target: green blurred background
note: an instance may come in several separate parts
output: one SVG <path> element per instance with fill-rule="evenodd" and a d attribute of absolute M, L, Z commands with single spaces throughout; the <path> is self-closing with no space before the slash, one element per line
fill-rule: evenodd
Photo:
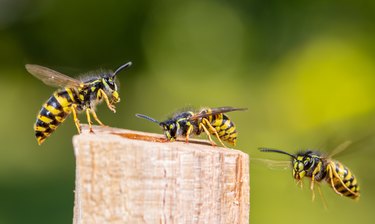
<path fill-rule="evenodd" d="M 282 155 L 259 153 L 256 147 L 263 146 L 279 148 L 292 152 L 309 147 L 327 152 L 346 140 L 356 141 L 347 151 L 337 158 L 353 170 L 361 183 L 362 195 L 358 202 L 337 196 L 325 183 L 322 189 L 328 205 L 326 212 L 319 197 L 312 203 L 307 179 L 303 191 L 296 185 L 289 170 L 273 170 L 256 161 L 251 163 L 251 223 L 286 223 L 302 221 L 306 223 L 372 223 L 375 219 L 375 164 L 375 127 L 375 1 L 297 1 L 257 0 L 241 1 L 207 0 L 175 1 L 169 0 L 147 1 L 135 1 L 11 0 L 0 0 L 0 93 L 2 97 L 0 115 L 0 223 L 71 223 L 73 214 L 74 158 L 71 140 L 76 131 L 71 117 L 41 146 L 37 145 L 32 127 L 39 109 L 54 90 L 28 74 L 23 67 L 27 63 L 41 64 L 72 76 L 100 68 L 114 69 L 128 61 L 133 61 L 133 67 L 120 74 L 122 100 L 115 115 L 104 105 L 99 106 L 98 114 L 103 122 L 112 126 L 160 133 L 160 127 L 134 117 L 134 113 L 144 113 L 161 120 L 177 109 L 188 106 L 226 106 L 249 107 L 248 112 L 234 112 L 230 115 L 237 125 L 239 132 L 238 148 L 250 154 L 252 158 L 289 159 Z"/>

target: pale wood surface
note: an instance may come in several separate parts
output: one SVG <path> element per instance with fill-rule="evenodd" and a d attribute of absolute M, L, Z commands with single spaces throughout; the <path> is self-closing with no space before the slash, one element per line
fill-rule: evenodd
<path fill-rule="evenodd" d="M 203 223 L 211 224 L 228 223 L 249 223 L 250 198 L 249 187 L 249 159 L 247 154 L 237 150 L 218 147 L 213 147 L 205 141 L 199 140 L 193 140 L 187 144 L 183 142 L 159 142 L 164 140 L 164 136 L 160 135 L 126 130 L 94 126 L 95 134 L 88 134 L 87 126 L 83 126 L 83 133 L 73 137 L 76 160 L 76 182 L 74 216 L 73 224 L 106 223 Z M 127 137 L 137 138 L 131 140 Z"/>

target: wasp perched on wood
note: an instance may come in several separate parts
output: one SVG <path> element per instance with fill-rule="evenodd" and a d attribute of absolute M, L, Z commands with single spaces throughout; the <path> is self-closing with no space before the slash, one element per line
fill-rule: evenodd
<path fill-rule="evenodd" d="M 52 95 L 43 106 L 39 113 L 35 124 L 34 125 L 35 135 L 39 145 L 43 143 L 47 137 L 49 137 L 66 118 L 71 113 L 73 113 L 73 118 L 79 134 L 81 131 L 81 127 L 77 116 L 77 112 L 85 111 L 91 132 L 93 133 L 90 112 L 95 119 L 100 125 L 104 125 L 98 118 L 95 112 L 95 106 L 104 99 L 108 107 L 111 111 L 116 112 L 114 104 L 118 103 L 120 101 L 117 84 L 116 83 L 116 75 L 121 71 L 131 65 L 131 61 L 119 67 L 115 72 L 102 72 L 82 77 L 80 80 L 72 78 L 53 70 L 42 66 L 29 64 L 25 66 L 28 72 L 48 85 L 63 88 L 56 91 Z"/>
<path fill-rule="evenodd" d="M 162 122 L 160 122 L 152 118 L 142 114 L 136 114 L 137 117 L 146 119 L 153 122 L 159 124 L 163 128 L 166 138 L 170 141 L 174 141 L 179 136 L 185 136 L 186 141 L 187 143 L 191 134 L 199 135 L 203 132 L 206 133 L 212 145 L 216 145 L 214 141 L 212 140 L 211 135 L 215 135 L 221 144 L 225 147 L 223 140 L 233 145 L 237 144 L 236 143 L 237 137 L 237 133 L 236 128 L 234 124 L 225 113 L 225 112 L 248 110 L 245 108 L 220 107 L 218 108 L 203 108 L 198 112 L 188 111 L 179 113 L 173 116 L 173 117 Z"/>
<path fill-rule="evenodd" d="M 345 142 L 336 148 L 330 156 L 326 156 L 317 151 L 308 150 L 299 152 L 295 154 L 291 154 L 282 150 L 265 148 L 260 148 L 260 151 L 265 152 L 272 152 L 284 154 L 290 156 L 293 176 L 296 180 L 300 181 L 304 177 L 311 178 L 310 188 L 313 193 L 313 200 L 315 196 L 314 189 L 315 181 L 319 182 L 325 180 L 337 194 L 354 199 L 360 198 L 360 188 L 354 175 L 348 168 L 338 161 L 331 159 L 332 155 L 344 150 L 351 142 Z"/>

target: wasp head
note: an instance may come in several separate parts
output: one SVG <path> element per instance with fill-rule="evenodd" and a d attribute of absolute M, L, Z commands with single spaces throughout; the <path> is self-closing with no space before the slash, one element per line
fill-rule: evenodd
<path fill-rule="evenodd" d="M 129 62 L 121 66 L 112 74 L 106 77 L 102 78 L 102 82 L 104 85 L 104 90 L 107 95 L 109 98 L 110 103 L 113 104 L 120 102 L 120 99 L 118 91 L 118 86 L 116 82 L 116 75 L 121 71 L 130 66 L 133 63 Z"/>
<path fill-rule="evenodd" d="M 172 141 L 176 140 L 177 134 L 179 127 L 178 123 L 171 121 L 167 121 L 165 122 L 161 122 L 160 125 L 163 129 L 165 135 L 168 140 Z"/>
<path fill-rule="evenodd" d="M 114 104 L 120 102 L 120 99 L 118 91 L 118 87 L 116 83 L 115 77 L 104 77 L 106 78 L 102 78 L 102 82 L 104 86 L 104 89 L 103 89 L 107 95 L 111 104 Z"/>
<path fill-rule="evenodd" d="M 173 120 L 169 120 L 162 122 L 160 122 L 153 118 L 143 114 L 136 114 L 136 117 L 145 119 L 157 124 L 161 126 L 163 129 L 165 135 L 168 140 L 172 141 L 176 139 L 178 130 L 180 129 L 179 124 L 177 123 Z"/>
<path fill-rule="evenodd" d="M 299 153 L 292 159 L 293 173 L 293 177 L 298 180 L 302 179 L 305 176 L 310 174 L 312 170 L 315 166 L 314 165 L 316 162 L 316 158 L 318 158 L 317 154 L 316 156 L 312 151 L 305 151 L 307 152 Z"/>

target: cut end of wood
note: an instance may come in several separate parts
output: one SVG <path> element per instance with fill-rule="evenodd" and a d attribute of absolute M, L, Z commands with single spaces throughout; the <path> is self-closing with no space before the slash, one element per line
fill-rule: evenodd
<path fill-rule="evenodd" d="M 82 134 L 74 136 L 73 140 L 76 158 L 76 182 L 74 216 L 74 223 L 78 224 L 85 223 L 248 223 L 250 207 L 249 178 L 249 160 L 248 155 L 240 151 L 211 145 L 209 141 L 192 139 L 187 143 L 183 141 L 168 142 L 163 135 L 107 127 L 93 126 L 95 134 L 89 133 L 88 125 L 84 125 Z"/>

